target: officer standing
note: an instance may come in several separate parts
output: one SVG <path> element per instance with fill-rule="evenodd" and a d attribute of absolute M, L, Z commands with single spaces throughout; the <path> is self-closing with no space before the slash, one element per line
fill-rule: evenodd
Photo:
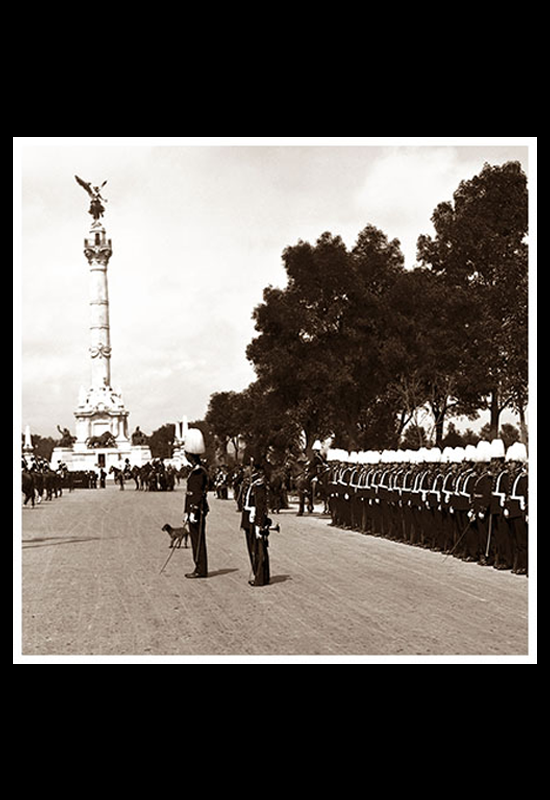
<path fill-rule="evenodd" d="M 476 448 L 478 470 L 473 487 L 471 518 L 471 528 L 477 532 L 477 541 L 474 540 L 471 556 L 482 565 L 491 566 L 494 562 L 494 549 L 493 520 L 491 512 L 491 507 L 493 476 L 488 465 L 492 458 L 492 448 L 490 443 L 481 439 Z"/>
<path fill-rule="evenodd" d="M 206 517 L 208 510 L 207 495 L 209 479 L 207 471 L 201 462 L 200 456 L 205 453 L 205 443 L 200 429 L 188 428 L 184 447 L 187 460 L 191 463 L 192 469 L 188 477 L 184 509 L 191 539 L 193 556 L 195 567 L 194 572 L 185 574 L 185 578 L 207 578 Z"/>
<path fill-rule="evenodd" d="M 240 527 L 245 533 L 248 554 L 252 570 L 255 571 L 255 559 L 256 555 L 254 526 L 256 513 L 254 493 L 254 483 L 258 477 L 257 471 L 252 464 L 245 469 L 242 485 L 242 510 Z"/>
<path fill-rule="evenodd" d="M 491 496 L 491 516 L 494 546 L 491 542 L 494 553 L 493 566 L 497 569 L 506 569 L 511 567 L 512 561 L 512 546 L 510 528 L 507 520 L 504 514 L 506 498 L 510 489 L 510 472 L 505 462 L 506 451 L 502 439 L 494 439 L 491 444 L 493 451 L 492 465 L 493 481 Z"/>
<path fill-rule="evenodd" d="M 253 539 L 254 556 L 253 561 L 254 579 L 249 581 L 250 586 L 261 586 L 268 585 L 270 581 L 270 572 L 268 546 L 268 530 L 270 522 L 267 515 L 268 507 L 268 490 L 265 472 L 262 464 L 256 462 L 251 487 L 251 496 L 249 501 L 252 508 L 250 515 L 250 520 L 252 527 L 251 532 Z"/>
<path fill-rule="evenodd" d="M 516 442 L 509 449 L 506 454 L 506 459 L 510 464 L 512 473 L 510 481 L 510 493 L 506 499 L 504 513 L 511 527 L 513 546 L 513 557 L 512 570 L 515 574 L 528 575 L 528 511 L 527 507 L 528 493 L 527 453 L 525 444 Z"/>

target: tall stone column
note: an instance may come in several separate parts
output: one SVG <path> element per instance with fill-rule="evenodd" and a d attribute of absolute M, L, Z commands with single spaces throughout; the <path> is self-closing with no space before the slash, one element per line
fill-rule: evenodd
<path fill-rule="evenodd" d="M 95 390 L 111 386 L 111 379 L 110 362 L 111 356 L 107 268 L 112 252 L 111 240 L 106 238 L 106 231 L 99 221 L 93 222 L 89 237 L 84 240 L 84 252 L 90 268 L 90 330 L 91 388 Z"/>
<path fill-rule="evenodd" d="M 145 446 L 133 447 L 128 434 L 128 412 L 125 408 L 121 392 L 111 387 L 111 352 L 108 283 L 107 271 L 112 252 L 112 244 L 101 221 L 107 201 L 100 194 L 107 181 L 96 187 L 75 175 L 76 182 L 83 187 L 91 199 L 89 213 L 93 219 L 88 235 L 84 240 L 84 254 L 89 266 L 89 320 L 90 340 L 89 351 L 91 382 L 87 389 L 81 388 L 75 413 L 76 423 L 76 440 L 72 448 L 71 469 L 80 470 L 115 467 L 120 470 L 128 463 L 140 465 L 151 459 L 150 449 Z"/>
<path fill-rule="evenodd" d="M 87 449 L 90 441 L 95 442 L 101 437 L 105 438 L 105 449 L 117 448 L 120 455 L 129 444 L 127 425 L 128 412 L 125 408 L 120 392 L 112 389 L 111 382 L 111 352 L 108 281 L 107 269 L 112 253 L 112 241 L 107 237 L 105 228 L 99 218 L 94 218 L 88 236 L 84 240 L 84 254 L 89 266 L 89 324 L 90 338 L 89 343 L 90 383 L 88 391 L 81 389 L 76 416 L 77 451 Z"/>

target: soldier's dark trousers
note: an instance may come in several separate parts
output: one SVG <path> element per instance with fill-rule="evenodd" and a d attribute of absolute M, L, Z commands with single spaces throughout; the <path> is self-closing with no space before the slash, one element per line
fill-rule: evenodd
<path fill-rule="evenodd" d="M 405 522 L 404 509 L 401 505 L 397 504 L 395 506 L 395 517 L 394 536 L 397 541 L 405 541 Z"/>
<path fill-rule="evenodd" d="M 262 536 L 256 539 L 255 552 L 254 582 L 256 586 L 268 585 L 270 581 L 270 571 L 268 547 L 268 540 L 266 536 Z"/>
<path fill-rule="evenodd" d="M 245 533 L 248 552 L 252 570 L 255 571 L 256 561 L 256 540 L 254 528 L 254 524 L 249 524 L 245 529 Z"/>
<path fill-rule="evenodd" d="M 195 572 L 203 577 L 207 577 L 207 554 L 205 528 L 205 516 L 202 512 L 199 516 L 199 521 L 195 523 L 189 522 L 189 531 L 191 539 L 193 557 L 195 564 Z"/>
<path fill-rule="evenodd" d="M 365 498 L 363 502 L 363 521 L 362 528 L 363 532 L 367 533 L 372 533 L 373 531 L 372 506 L 370 504 L 370 498 Z"/>
<path fill-rule="evenodd" d="M 371 508 L 372 512 L 372 533 L 375 535 L 381 535 L 382 531 L 382 525 L 381 504 L 379 499 L 373 499 Z"/>
<path fill-rule="evenodd" d="M 527 574 L 528 566 L 528 529 L 524 517 L 515 517 L 512 521 L 514 548 L 513 571 L 519 574 Z"/>
<path fill-rule="evenodd" d="M 495 531 L 495 562 L 494 566 L 498 569 L 508 569 L 513 568 L 516 549 L 512 526 L 504 516 L 500 515 L 494 515 Z"/>
<path fill-rule="evenodd" d="M 454 542 L 453 537 L 454 527 L 454 515 L 450 513 L 451 512 L 447 510 L 442 512 L 442 552 L 448 553 L 452 549 Z"/>
<path fill-rule="evenodd" d="M 424 523 L 422 511 L 418 506 L 413 506 L 411 510 L 412 518 L 411 534 L 410 543 L 414 545 L 420 544 L 422 540 L 422 532 Z"/>
<path fill-rule="evenodd" d="M 431 509 L 422 505 L 420 512 L 421 525 L 419 533 L 420 535 L 420 544 L 424 547 L 431 547 L 432 535 L 432 525 L 433 523 Z"/>
<path fill-rule="evenodd" d="M 410 543 L 412 540 L 412 536 L 413 516 L 412 511 L 409 505 L 405 504 L 403 507 L 404 536 L 404 541 Z"/>
<path fill-rule="evenodd" d="M 467 529 L 464 537 L 465 545 L 464 559 L 468 561 L 478 561 L 480 551 L 479 546 L 480 539 L 486 538 L 485 531 L 485 524 L 478 520 L 473 520 Z"/>
<path fill-rule="evenodd" d="M 391 509 L 390 505 L 386 500 L 382 500 L 380 505 L 381 515 L 381 528 L 380 532 L 384 537 L 391 538 L 392 532 L 392 528 Z"/>
<path fill-rule="evenodd" d="M 494 521 L 491 515 L 486 515 L 483 520 L 478 519 L 476 523 L 478 537 L 477 548 L 477 559 L 482 564 L 492 565 L 494 562 L 494 536 L 495 530 Z"/>
<path fill-rule="evenodd" d="M 454 546 L 454 555 L 460 558 L 464 558 L 466 555 L 466 537 L 469 531 L 470 521 L 466 512 L 458 509 L 455 513 L 455 532 L 453 548 Z"/>
<path fill-rule="evenodd" d="M 432 539 L 431 548 L 440 551 L 444 549 L 443 522 L 443 513 L 433 506 L 432 511 Z"/>
<path fill-rule="evenodd" d="M 357 495 L 353 495 L 350 501 L 351 511 L 351 523 L 353 530 L 357 531 L 361 530 L 362 514 L 362 504 L 360 499 Z"/>

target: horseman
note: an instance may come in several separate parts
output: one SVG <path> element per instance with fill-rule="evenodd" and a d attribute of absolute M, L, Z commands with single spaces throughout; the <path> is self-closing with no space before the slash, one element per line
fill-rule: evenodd
<path fill-rule="evenodd" d="M 312 457 L 309 462 L 308 469 L 308 474 L 311 478 L 312 488 L 312 499 L 314 503 L 316 495 L 321 500 L 326 501 L 324 488 L 325 478 L 328 474 L 327 452 L 320 440 L 316 440 L 312 446 Z"/>
<path fill-rule="evenodd" d="M 316 490 L 318 486 L 320 478 L 324 475 L 326 468 L 326 461 L 323 455 L 321 442 L 317 439 L 312 446 L 312 457 L 304 463 L 302 474 L 296 480 L 296 485 L 298 490 L 299 504 L 298 516 L 302 516 L 304 512 L 304 506 L 307 504 L 308 513 L 312 513 L 314 509 L 314 503 Z"/>

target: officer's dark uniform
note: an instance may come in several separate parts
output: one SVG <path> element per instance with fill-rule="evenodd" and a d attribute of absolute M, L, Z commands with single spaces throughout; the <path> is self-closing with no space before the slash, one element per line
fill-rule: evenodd
<path fill-rule="evenodd" d="M 242 485 L 242 510 L 240 527 L 245 533 L 247 548 L 252 570 L 254 571 L 255 567 L 255 559 L 256 555 L 255 540 L 254 523 L 256 511 L 255 507 L 254 492 L 253 484 L 257 477 L 256 472 L 252 475 L 245 475 Z"/>
<path fill-rule="evenodd" d="M 513 558 L 512 571 L 517 574 L 527 574 L 528 566 L 528 537 L 527 514 L 527 503 L 528 477 L 525 469 L 521 468 L 514 475 L 511 481 L 511 490 L 506 502 L 505 514 L 511 525 L 513 541 Z"/>
<path fill-rule="evenodd" d="M 207 554 L 205 530 L 206 516 L 208 512 L 207 494 L 208 486 L 208 475 L 204 467 L 198 462 L 188 477 L 184 511 L 188 516 L 189 531 L 191 539 L 195 570 L 185 577 L 207 577 Z"/>
<path fill-rule="evenodd" d="M 254 536 L 254 579 L 248 583 L 254 586 L 263 586 L 270 583 L 270 569 L 268 547 L 268 491 L 265 476 L 260 473 L 255 476 L 251 487 L 252 493 L 251 499 L 253 503 L 254 515 L 252 532 Z"/>
<path fill-rule="evenodd" d="M 508 468 L 502 465 L 497 465 L 493 478 L 491 509 L 494 544 L 494 560 L 493 565 L 498 569 L 508 569 L 512 564 L 512 546 L 510 526 L 504 513 L 506 498 L 510 490 L 510 472 Z"/>
<path fill-rule="evenodd" d="M 493 521 L 491 513 L 491 507 L 493 476 L 487 468 L 482 468 L 475 482 L 473 489 L 473 513 L 475 517 L 471 527 L 475 527 L 477 538 L 473 540 L 473 550 L 470 555 L 482 565 L 494 565 L 494 548 Z"/>

